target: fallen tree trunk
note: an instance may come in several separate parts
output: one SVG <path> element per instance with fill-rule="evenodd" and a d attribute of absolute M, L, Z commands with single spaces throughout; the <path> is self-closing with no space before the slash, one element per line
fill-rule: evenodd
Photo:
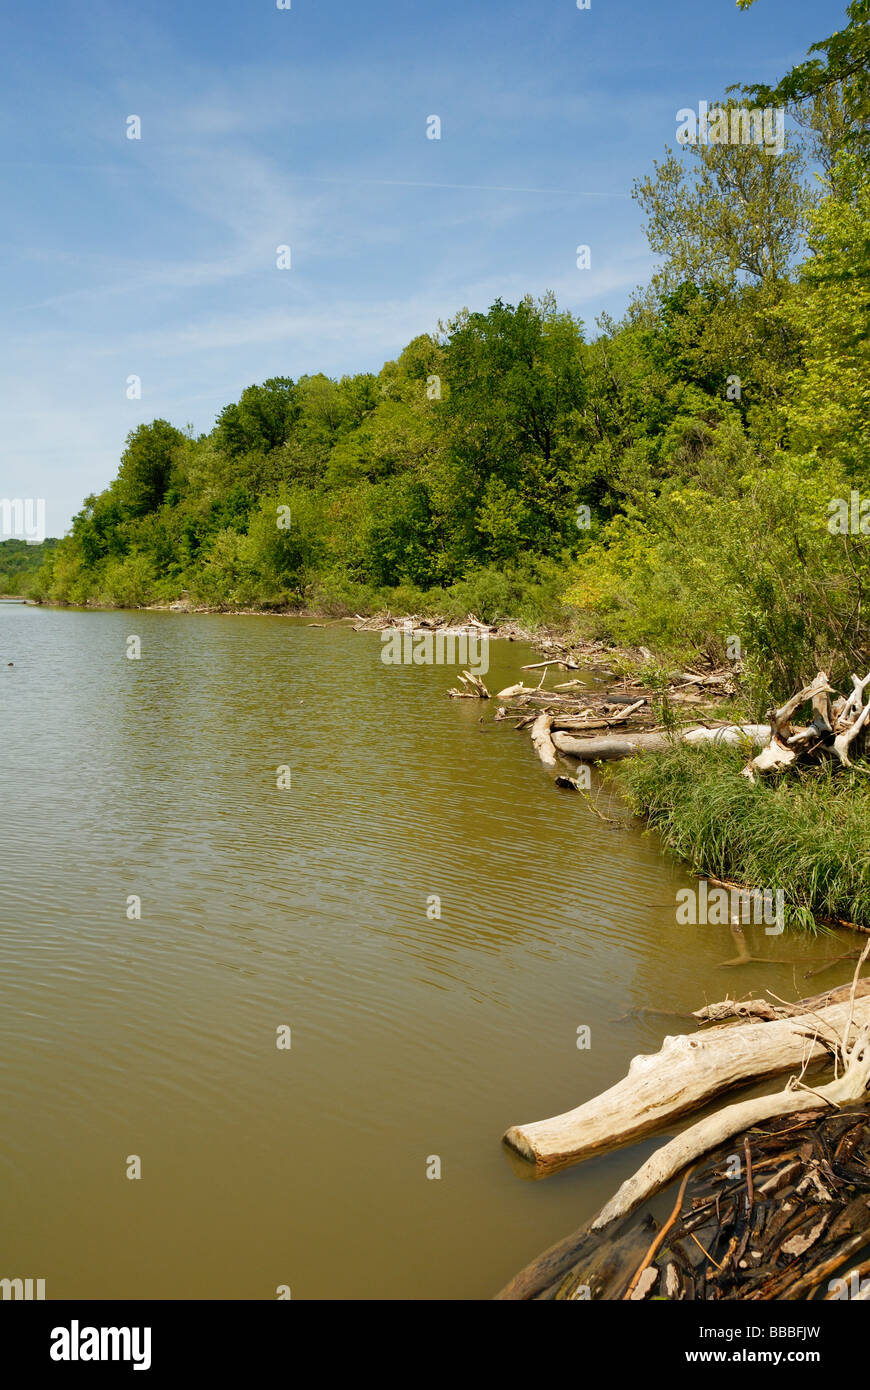
<path fill-rule="evenodd" d="M 818 1012 L 799 1016 L 789 1022 L 794 1024 L 805 1018 L 814 1022 L 814 1033 L 827 1032 L 826 1050 L 833 1055 L 841 1070 L 830 1083 L 811 1089 L 793 1077 L 783 1092 L 737 1103 L 695 1124 L 655 1152 L 620 1188 L 590 1225 L 594 1232 L 625 1216 L 702 1155 L 734 1135 L 777 1116 L 814 1109 L 820 1101 L 834 1109 L 865 1101 L 870 1075 L 870 999 L 858 1000 L 858 976 L 870 952 L 870 941 L 861 954 L 850 989 L 848 1001 Z M 779 1022 L 758 1025 L 765 1033 L 783 1026 Z"/>
<path fill-rule="evenodd" d="M 668 1183 L 689 1164 L 718 1145 L 760 1123 L 788 1114 L 818 1110 L 820 1101 L 829 1103 L 832 1107 L 859 1102 L 863 1097 L 864 1081 L 858 1086 L 854 1078 L 844 1077 L 813 1090 L 806 1089 L 802 1092 L 791 1089 L 734 1104 L 700 1121 L 659 1149 L 624 1183 L 591 1223 L 590 1230 L 594 1232 L 630 1214 L 646 1199 Z"/>
<path fill-rule="evenodd" d="M 565 732 L 554 732 L 553 740 L 558 750 L 583 761 L 610 761 L 633 757 L 645 751 L 664 751 L 673 744 L 666 734 L 655 732 L 645 732 L 632 735 L 606 736 L 591 738 L 581 738 Z"/>
<path fill-rule="evenodd" d="M 788 1018 L 736 1025 L 721 1025 L 696 1034 L 666 1037 L 659 1053 L 634 1057 L 624 1078 L 601 1095 L 572 1110 L 552 1118 L 508 1128 L 503 1142 L 535 1167 L 537 1175 L 545 1176 L 596 1154 L 647 1136 L 733 1087 L 775 1076 L 796 1066 L 818 1064 L 828 1052 L 819 1035 L 828 1036 L 845 1024 L 851 1006 L 847 1000 L 816 1009 L 809 999 L 810 1010 Z M 856 1022 L 870 1024 L 870 979 L 859 984 L 854 1009 Z"/>
<path fill-rule="evenodd" d="M 553 742 L 560 751 L 584 761 L 610 761 L 635 756 L 643 752 L 664 751 L 673 746 L 674 742 L 739 744 L 748 741 L 761 748 L 770 740 L 771 730 L 767 725 L 747 724 L 722 726 L 717 728 L 698 727 L 669 734 L 654 731 L 586 739 L 576 737 L 566 733 L 554 733 Z"/>
<path fill-rule="evenodd" d="M 848 983 L 792 1003 L 780 1002 L 773 1004 L 765 1000 L 738 1001 L 729 998 L 703 1007 L 692 1012 L 692 1016 L 702 1022 L 718 1022 L 733 1018 L 757 1017 L 765 1021 L 811 1013 L 837 1003 L 843 1002 L 851 997 L 852 985 Z M 870 993 L 870 978 L 858 982 L 855 997 L 859 998 Z M 856 959 L 861 950 L 844 958 Z"/>
<path fill-rule="evenodd" d="M 552 767 L 556 766 L 557 760 L 557 753 L 550 732 L 553 717 L 547 713 L 541 713 L 536 719 L 532 727 L 531 734 L 532 743 L 545 766 Z"/>
<path fill-rule="evenodd" d="M 860 970 L 870 954 L 870 941 L 861 953 L 845 1002 L 788 1020 L 794 1025 L 807 1018 L 814 1024 L 809 1043 L 815 1048 L 820 1030 L 835 1064 L 835 1079 L 813 1089 L 803 1084 L 807 1056 L 799 1077 L 791 1077 L 784 1091 L 734 1104 L 696 1123 L 654 1153 L 585 1227 L 538 1258 L 502 1291 L 499 1298 L 590 1298 L 590 1274 L 600 1277 L 609 1237 L 624 1248 L 626 1217 L 681 1173 L 685 1174 L 674 1211 L 634 1270 L 627 1270 L 620 1298 L 650 1297 L 662 1274 L 666 1297 L 697 1297 L 697 1285 L 687 1287 L 674 1263 L 685 1271 L 685 1254 L 680 1239 L 653 1278 L 650 1269 L 670 1232 L 681 1222 L 680 1236 L 689 1232 L 705 1259 L 723 1273 L 732 1262 L 732 1283 L 740 1283 L 740 1271 L 752 1265 L 745 1255 L 749 1241 L 766 1231 L 773 1254 L 787 1257 L 783 1268 L 761 1270 L 762 1278 L 744 1294 L 749 1298 L 804 1297 L 867 1240 L 869 1198 L 866 1191 L 867 1158 L 855 1153 L 861 1136 L 851 1124 L 832 1155 L 823 1143 L 821 1161 L 814 1161 L 815 1144 L 804 1144 L 782 1171 L 756 1182 L 762 1165 L 751 1156 L 751 1136 L 778 1117 L 788 1117 L 788 1130 L 777 1129 L 773 1140 L 794 1129 L 793 1114 L 822 1114 L 822 1121 L 849 1106 L 864 1105 L 870 1083 L 870 1014 L 866 980 L 859 983 Z M 741 1135 L 746 1169 L 745 1222 L 731 1234 L 719 1212 L 724 1190 L 690 1200 L 687 1223 L 683 1205 L 687 1184 L 700 1159 L 725 1141 L 731 1143 Z M 840 1213 L 833 1219 L 830 1204 L 839 1196 L 836 1187 L 852 1157 L 857 1158 L 862 1180 L 860 1196 L 846 1192 Z M 793 1278 L 793 1262 L 816 1244 L 823 1232 L 827 1247 L 820 1263 Z M 757 1196 L 770 1196 L 777 1213 L 771 1223 L 755 1216 Z M 712 1243 L 724 1258 L 712 1259 L 710 1243 L 702 1245 L 694 1231 L 712 1225 Z M 731 1163 L 735 1155 L 719 1149 L 719 1169 L 724 1155 L 729 1171 L 712 1174 L 714 1182 L 732 1178 Z M 768 1037 L 782 1029 L 784 1021 L 755 1025 Z M 817 1210 L 802 1211 L 796 1200 L 806 1193 Z M 712 1032 L 733 1037 L 740 1030 L 721 1025 Z M 763 1250 L 752 1248 L 748 1255 L 763 1261 Z M 605 1271 L 609 1288 L 613 1290 L 613 1270 Z M 732 1219 L 743 1203 L 733 1204 Z"/>

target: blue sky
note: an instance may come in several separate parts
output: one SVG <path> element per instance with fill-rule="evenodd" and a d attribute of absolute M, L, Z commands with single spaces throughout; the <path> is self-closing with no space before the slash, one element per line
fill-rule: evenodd
<path fill-rule="evenodd" d="M 731 0 L 598 0 L 581 12 L 573 0 L 295 0 L 287 11 L 268 0 L 71 0 L 61 5 L 6 6 L 1 18 L 2 335 L 0 340 L 1 496 L 45 497 L 49 534 L 62 534 L 85 495 L 109 484 L 129 429 L 158 416 L 202 432 L 245 386 L 273 375 L 376 371 L 411 339 L 456 312 L 551 289 L 590 326 L 602 310 L 618 315 L 653 267 L 630 188 L 674 140 L 676 110 L 719 95 L 732 82 L 774 79 L 841 23 L 845 6 L 829 0 L 760 0 L 746 13 Z M 575 268 L 579 243 L 591 246 L 591 270 Z M 291 246 L 292 269 L 276 268 L 277 246 Z M 125 137 L 129 115 L 141 117 L 142 140 Z M 127 378 L 141 377 L 142 399 L 127 400 Z M 425 138 L 430 114 L 442 121 L 442 139 Z"/>

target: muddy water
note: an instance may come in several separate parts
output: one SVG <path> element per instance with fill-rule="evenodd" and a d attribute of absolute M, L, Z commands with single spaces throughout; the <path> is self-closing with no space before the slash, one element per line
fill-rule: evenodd
<path fill-rule="evenodd" d="M 692 880 L 637 828 L 608 827 L 579 797 L 555 791 L 524 735 L 492 722 L 492 706 L 444 698 L 454 669 L 384 666 L 379 637 L 278 618 L 63 612 L 5 604 L 0 614 L 0 711 L 2 715 L 0 934 L 0 1277 L 45 1278 L 47 1298 L 268 1298 L 286 1284 L 295 1298 L 487 1298 L 536 1253 L 590 1216 L 654 1145 L 640 1145 L 537 1183 L 520 1180 L 498 1142 L 506 1126 L 570 1108 L 618 1079 L 633 1054 L 654 1049 L 681 1022 L 633 1012 L 647 1006 L 683 1012 L 732 991 L 808 992 L 846 978 L 847 965 L 805 983 L 804 972 L 855 943 L 766 937 L 762 927 L 748 929 L 749 946 L 775 963 L 720 968 L 736 951 L 727 927 L 675 925 L 675 891 Z M 528 647 L 493 643 L 487 682 L 495 690 L 516 680 Z M 141 660 L 126 658 L 128 636 L 141 638 Z M 577 1049 L 580 1026 L 591 1028 L 591 1047 Z M 290 768 L 290 787 L 277 788 L 278 767 Z M 290 1048 L 277 1048 L 278 1029 L 289 1028 Z"/>

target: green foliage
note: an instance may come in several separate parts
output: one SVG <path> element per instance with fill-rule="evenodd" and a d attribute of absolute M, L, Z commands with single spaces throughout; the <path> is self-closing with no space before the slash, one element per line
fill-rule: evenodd
<path fill-rule="evenodd" d="M 654 164 L 655 175 L 635 182 L 634 195 L 648 217 L 647 235 L 652 249 L 667 258 L 659 279 L 666 285 L 686 281 L 709 280 L 726 286 L 739 279 L 761 286 L 781 282 L 796 252 L 811 196 L 801 179 L 804 159 L 787 136 L 785 148 L 779 155 L 757 143 L 688 144 L 678 157 L 668 149 L 664 162 Z M 717 108 L 729 118 L 735 104 L 722 101 Z"/>
<path fill-rule="evenodd" d="M 754 144 L 694 145 L 666 156 L 635 188 L 661 268 L 618 324 L 604 316 L 592 338 L 551 296 L 459 312 L 433 335 L 419 335 L 376 375 L 277 377 L 247 388 L 221 412 L 211 433 L 193 440 L 159 419 L 129 435 L 116 482 L 84 503 L 68 535 L 29 573 L 30 590 L 59 602 L 140 603 L 187 594 L 212 606 L 320 606 L 330 613 L 399 610 L 571 626 L 617 643 L 655 647 L 665 666 L 678 660 L 723 659 L 738 638 L 752 707 L 760 712 L 824 666 L 834 677 L 870 663 L 870 535 L 833 535 L 828 528 L 831 500 L 870 492 L 870 178 L 861 142 L 867 0 L 855 0 L 844 27 L 774 89 L 752 89 L 758 100 L 789 102 L 799 118 L 781 154 Z"/>
<path fill-rule="evenodd" d="M 793 374 L 789 417 L 793 445 L 799 450 L 838 462 L 845 478 L 870 487 L 870 179 L 863 179 L 855 157 L 843 156 L 838 166 L 838 191 L 825 199 L 811 217 L 810 241 L 814 253 L 801 270 L 800 289 L 791 308 L 792 323 L 805 345 L 801 369 Z"/>
<path fill-rule="evenodd" d="M 870 153 L 870 0 L 852 0 L 847 9 L 848 23 L 829 37 L 812 45 L 808 54 L 820 54 L 824 57 L 810 57 L 790 70 L 775 87 L 758 84 L 743 89 L 754 102 L 772 105 L 804 102 L 824 95 L 836 86 L 842 93 L 843 102 L 851 127 L 847 146 L 858 151 L 865 159 Z M 738 8 L 749 9 L 756 0 L 737 0 Z"/>
<path fill-rule="evenodd" d="M 112 561 L 103 569 L 98 599 L 101 603 L 127 608 L 145 607 L 155 596 L 156 572 L 149 556 L 141 554 L 131 554 L 123 559 Z"/>
<path fill-rule="evenodd" d="M 231 458 L 254 452 L 267 453 L 281 446 L 287 439 L 294 419 L 298 413 L 294 395 L 294 384 L 290 378 L 271 378 L 260 386 L 254 385 L 243 391 L 238 403 L 228 405 L 219 415 L 215 431 L 216 442 L 219 448 Z"/>
<path fill-rule="evenodd" d="M 40 543 L 29 543 L 21 539 L 8 539 L 0 543 L 0 595 L 30 597 L 39 593 L 38 572 L 59 542 L 54 539 L 48 539 Z"/>
<path fill-rule="evenodd" d="M 802 185 L 803 157 L 794 146 L 779 160 L 753 147 L 697 146 L 668 159 L 635 190 L 650 219 L 650 242 L 666 259 L 652 291 L 636 301 L 625 325 L 611 326 L 593 346 L 597 441 L 586 460 L 601 464 L 595 494 L 602 516 L 575 565 L 565 598 L 583 611 L 586 629 L 610 640 L 654 646 L 673 657 L 724 659 L 729 638 L 739 638 L 746 662 L 745 682 L 756 712 L 789 693 L 821 666 L 839 676 L 870 663 L 870 536 L 830 534 L 832 500 L 870 495 L 870 179 L 863 154 L 847 136 L 859 123 L 856 88 L 847 89 L 846 56 L 864 51 L 867 5 L 852 5 L 848 35 L 821 44 L 832 60 L 826 71 L 807 68 L 776 90 L 753 89 L 756 100 L 806 101 L 801 121 L 827 177 L 819 190 Z M 806 235 L 807 259 L 793 266 L 799 235 Z"/>
<path fill-rule="evenodd" d="M 582 326 L 569 314 L 559 312 L 551 295 L 537 304 L 528 297 L 515 308 L 497 300 L 487 314 L 462 312 L 448 326 L 444 357 L 450 393 L 441 410 L 454 485 L 447 515 L 463 536 L 463 558 L 502 560 L 528 549 L 545 554 L 570 539 L 576 451 L 580 436 L 580 415 L 585 396 Z M 465 514 L 460 520 L 455 511 L 457 502 Z M 477 501 L 471 515 L 470 499 Z"/>
<path fill-rule="evenodd" d="M 143 424 L 129 434 L 114 490 L 121 504 L 134 516 L 140 516 L 153 511 L 162 503 L 168 490 L 176 450 L 185 443 L 183 434 L 164 420 L 156 420 L 150 424 Z"/>

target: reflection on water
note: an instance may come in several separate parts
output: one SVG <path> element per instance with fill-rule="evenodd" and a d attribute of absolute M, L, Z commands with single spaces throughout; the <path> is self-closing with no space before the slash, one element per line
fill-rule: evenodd
<path fill-rule="evenodd" d="M 568 1109 L 620 1078 L 630 1057 L 683 1026 L 644 1009 L 686 1012 L 730 992 L 808 993 L 848 978 L 848 962 L 805 986 L 804 972 L 854 945 L 854 937 L 797 940 L 746 927 L 750 951 L 781 962 L 718 969 L 735 951 L 728 927 L 675 925 L 675 891 L 690 880 L 634 827 L 614 831 L 578 797 L 555 791 L 525 735 L 492 723 L 493 705 L 444 697 L 456 669 L 383 665 L 379 637 L 279 618 L 49 611 L 9 604 L 0 614 L 0 706 L 3 734 L 0 914 L 0 1168 L 4 1275 L 45 1277 L 48 1298 L 272 1298 L 281 1283 L 297 1298 L 488 1298 L 530 1257 L 589 1217 L 654 1144 L 606 1156 L 541 1183 L 519 1182 L 498 1141 L 506 1126 Z M 494 691 L 517 680 L 529 647 L 493 642 L 487 684 Z M 141 661 L 126 659 L 128 635 L 142 638 Z M 141 1181 L 125 1178 L 131 1154 L 141 1157 Z M 441 1180 L 425 1176 L 431 1155 L 441 1158 Z M 579 1026 L 591 1028 L 591 1048 L 577 1050 Z M 290 1050 L 275 1046 L 280 1027 L 291 1028 Z M 291 768 L 291 788 L 276 787 L 280 766 Z"/>

